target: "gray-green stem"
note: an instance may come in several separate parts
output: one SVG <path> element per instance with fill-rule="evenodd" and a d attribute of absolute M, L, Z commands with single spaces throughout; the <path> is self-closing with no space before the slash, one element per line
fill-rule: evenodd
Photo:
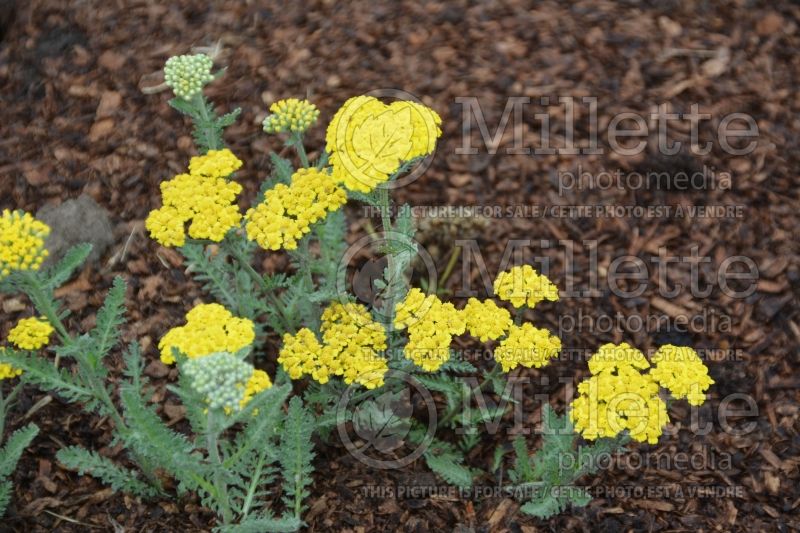
<path fill-rule="evenodd" d="M 223 466 L 218 447 L 218 433 L 217 424 L 218 410 L 209 409 L 207 421 L 207 446 L 209 457 L 213 463 L 214 474 L 213 475 L 213 482 L 218 501 L 222 510 L 223 524 L 230 524 L 233 518 L 229 500 L 227 486 L 224 481 L 223 476 Z"/>

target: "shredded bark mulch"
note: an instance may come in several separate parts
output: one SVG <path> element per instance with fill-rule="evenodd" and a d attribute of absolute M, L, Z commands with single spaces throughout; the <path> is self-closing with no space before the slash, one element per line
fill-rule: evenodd
<path fill-rule="evenodd" d="M 241 106 L 242 118 L 226 132 L 227 143 L 246 164 L 237 176 L 249 202 L 270 170 L 269 151 L 284 151 L 280 140 L 263 134 L 259 125 L 270 102 L 283 97 L 308 97 L 321 108 L 323 126 L 346 98 L 380 88 L 405 89 L 442 114 L 444 132 L 433 163 L 422 178 L 398 191 L 398 200 L 417 205 L 521 206 L 598 205 L 741 206 L 742 217 L 502 217 L 480 230 L 479 243 L 490 273 L 495 274 L 508 239 L 531 239 L 530 255 L 550 257 L 550 274 L 558 286 L 588 287 L 593 251 L 602 273 L 617 256 L 634 255 L 648 262 L 665 246 L 671 256 L 710 258 L 699 264 L 700 280 L 715 287 L 706 298 L 691 296 L 688 263 L 669 268 L 665 288 L 652 268 L 645 292 L 623 300 L 603 286 L 593 293 L 536 308 L 537 324 L 556 330 L 564 317 L 666 316 L 668 331 L 596 330 L 561 332 L 566 350 L 591 350 L 605 342 L 628 341 L 645 350 L 673 341 L 721 354 L 707 364 L 716 383 L 698 417 L 713 426 L 702 436 L 689 430 L 690 410 L 680 401 L 670 409 L 676 429 L 656 446 L 637 446 L 638 451 L 704 458 L 691 465 L 620 463 L 583 482 L 598 496 L 589 505 L 543 521 L 520 514 L 518 503 L 500 493 L 473 499 L 445 493 L 417 498 L 377 498 L 364 487 L 440 485 L 420 460 L 401 471 L 379 472 L 358 463 L 338 442 L 318 447 L 317 469 L 306 519 L 312 531 L 786 531 L 800 529 L 799 350 L 798 182 L 800 5 L 788 2 L 529 2 L 518 0 L 479 2 L 203 2 L 0 0 L 0 208 L 37 209 L 87 193 L 111 213 L 117 241 L 108 254 L 59 291 L 71 311 L 71 330 L 88 329 L 114 275 L 123 275 L 129 283 L 127 340 L 140 340 L 164 418 L 179 423 L 182 416 L 176 400 L 164 389 L 175 373 L 157 363 L 157 340 L 204 296 L 184 271 L 179 254 L 158 247 L 144 232 L 144 218 L 158 203 L 158 184 L 183 169 L 193 152 L 188 126 L 168 105 L 160 70 L 167 57 L 203 47 L 228 71 L 207 92 L 223 112 Z M 508 154 L 514 142 L 510 127 L 496 154 L 461 155 L 463 110 L 456 97 L 477 96 L 492 132 L 510 96 L 597 96 L 599 124 L 626 110 L 647 116 L 661 104 L 683 113 L 694 103 L 714 117 L 701 128 L 701 139 L 713 140 L 721 116 L 739 111 L 755 117 L 760 131 L 754 152 L 734 157 L 715 146 L 707 155 L 654 156 Z M 26 387 L 8 424 L 8 431 L 34 420 L 42 429 L 16 470 L 14 500 L 0 527 L 2 531 L 208 531 L 214 518 L 192 498 L 144 502 L 115 493 L 92 478 L 63 469 L 54 456 L 59 447 L 81 443 L 120 461 L 124 451 L 111 447 L 110 421 L 86 416 L 78 407 Z M 691 170 L 705 167 L 732 174 L 730 188 L 705 190 L 559 190 L 559 172 L 621 170 Z M 586 361 L 569 358 L 525 375 L 551 383 L 525 397 L 527 425 L 539 422 L 534 393 L 549 392 L 554 406 L 564 412 L 564 376 L 585 376 Z M 742 255 L 753 260 L 760 274 L 754 293 L 733 299 L 719 289 L 718 271 L 727 258 Z M 753 427 L 742 435 L 721 430 L 720 402 L 735 392 L 754 398 L 758 417 L 729 417 L 732 428 Z M 486 435 L 470 457 L 473 465 L 488 471 L 495 446 L 509 446 L 511 434 Z M 2 297 L 2 335 L 31 308 L 23 298 Z M 680 316 L 704 315 L 711 321 L 682 333 L 675 325 Z M 354 237 L 365 233 L 365 215 L 354 205 L 349 216 Z M 452 243 L 427 242 L 442 269 Z M 522 131 L 530 143 L 539 143 L 538 128 L 529 112 Z M 475 483 L 495 487 L 509 462 Z M 454 292 L 466 282 L 459 264 L 447 284 Z M 573 264 L 567 264 L 558 241 L 575 242 Z M 309 134 L 309 147 L 323 146 L 324 126 Z M 563 135 L 564 111 L 551 117 L 556 137 Z M 274 372 L 276 344 L 270 346 L 264 367 Z M 282 268 L 283 261 L 265 257 L 264 269 Z M 670 137 L 685 140 L 689 131 L 672 129 Z M 665 298 L 661 290 L 680 286 L 677 295 Z M 586 139 L 586 124 L 580 122 L 575 136 Z"/>

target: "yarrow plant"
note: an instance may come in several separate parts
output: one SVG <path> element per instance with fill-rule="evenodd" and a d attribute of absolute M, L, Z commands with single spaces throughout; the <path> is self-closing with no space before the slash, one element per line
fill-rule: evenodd
<path fill-rule="evenodd" d="M 60 450 L 57 458 L 67 468 L 99 478 L 115 489 L 143 498 L 193 492 L 216 516 L 219 531 L 292 531 L 301 527 L 313 478 L 314 438 L 330 444 L 334 430 L 350 427 L 367 434 L 398 434 L 389 446 L 421 445 L 424 464 L 449 483 L 468 488 L 481 472 L 468 457 L 482 439 L 478 426 L 505 416 L 515 400 L 508 392 L 508 375 L 555 363 L 563 346 L 556 335 L 531 321 L 536 306 L 560 300 L 557 285 L 527 264 L 500 271 L 487 298 L 456 302 L 412 286 L 408 276 L 418 251 L 410 206 L 393 209 L 390 193 L 400 178 L 434 152 L 443 122 L 435 110 L 415 101 L 384 102 L 367 94 L 344 101 L 325 128 L 325 148 L 306 152 L 305 133 L 317 124 L 321 112 L 312 101 L 289 98 L 271 104 L 262 128 L 292 150 L 288 158 L 271 153 L 272 174 L 259 180 L 257 197 L 247 199 L 239 172 L 246 164 L 224 142 L 223 131 L 237 120 L 239 109 L 219 117 L 202 89 L 219 77 L 210 58 L 201 54 L 169 58 L 164 69 L 165 84 L 175 93 L 169 104 L 191 119 L 197 152 L 176 176 L 165 175 L 144 227 L 157 245 L 176 249 L 204 293 L 203 300 L 159 334 L 157 356 L 164 365 L 175 365 L 177 378 L 168 388 L 184 405 L 188 425 L 179 432 L 163 421 L 143 371 L 145 358 L 136 342 L 121 347 L 126 283 L 116 278 L 91 330 L 73 335 L 68 327 L 68 314 L 54 292 L 83 264 L 91 247 L 79 245 L 52 267 L 42 270 L 49 227 L 26 213 L 5 211 L 0 219 L 0 290 L 26 294 L 37 313 L 14 326 L 0 355 L 0 378 L 38 386 L 111 421 L 114 445 L 120 444 L 131 469 L 112 457 L 74 445 Z M 704 364 L 691 348 L 664 346 L 649 359 L 630 345 L 605 345 L 588 361 L 590 374 L 564 416 L 544 408 L 542 448 L 530 457 L 524 438 L 515 439 L 510 491 L 535 484 L 547 487 L 570 486 L 593 469 L 581 458 L 572 469 L 560 468 L 559 453 L 582 457 L 618 449 L 630 440 L 655 444 L 668 420 L 665 394 L 700 405 L 712 381 Z M 343 208 L 351 200 L 379 208 L 383 233 L 372 235 L 386 265 L 370 286 L 378 292 L 368 306 L 342 288 L 347 226 Z M 433 408 L 441 430 L 430 436 L 412 410 L 398 416 L 391 409 L 403 396 L 397 375 L 407 375 L 438 397 Z M 586 494 L 554 495 L 551 491 L 529 498 L 522 511 L 545 517 L 588 501 Z M 8 460 L 0 458 L 0 505 L 10 492 L 2 480 L 36 431 L 28 429 L 9 438 Z M 494 357 L 489 367 L 458 358 L 455 340 L 490 345 Z M 112 387 L 104 360 L 115 352 L 124 352 L 125 376 Z M 269 254 L 287 254 L 290 266 L 283 272 L 260 272 Z M 502 400 L 489 408 L 473 404 L 473 393 L 489 390 Z M 361 403 L 357 409 L 341 410 L 342 399 L 353 393 Z M 499 446 L 493 457 L 494 467 L 502 463 L 505 450 Z M 465 374 L 479 378 L 473 391 L 462 378 Z"/>

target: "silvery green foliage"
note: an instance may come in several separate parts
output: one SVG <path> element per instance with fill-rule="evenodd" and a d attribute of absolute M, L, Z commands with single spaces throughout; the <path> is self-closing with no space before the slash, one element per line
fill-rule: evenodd
<path fill-rule="evenodd" d="M 542 518 L 546 518 L 562 512 L 570 506 L 583 507 L 591 501 L 591 496 L 585 488 L 575 484 L 584 475 L 596 473 L 599 467 L 599 457 L 623 450 L 622 446 L 629 438 L 624 435 L 612 439 L 605 438 L 588 445 L 579 445 L 579 436 L 575 434 L 567 416 L 558 416 L 547 403 L 542 410 L 542 448 L 532 456 L 529 456 L 524 437 L 518 436 L 512 444 L 516 455 L 514 468 L 509 471 L 509 476 L 514 485 L 508 488 L 517 499 L 526 501 L 519 509 L 525 513 Z"/>
<path fill-rule="evenodd" d="M 254 371 L 254 367 L 230 353 L 221 352 L 203 357 L 186 360 L 182 365 L 181 370 L 190 378 L 192 388 L 204 398 L 208 405 L 208 409 L 223 409 L 231 411 L 238 411 L 243 398 L 246 385 Z"/>
<path fill-rule="evenodd" d="M 0 518 L 4 515 L 13 490 L 13 486 L 10 478 L 24 450 L 28 446 L 38 433 L 39 429 L 35 424 L 30 424 L 13 433 L 2 448 L 0 448 Z M 3 402 L 2 409 L 5 410 L 5 402 Z"/>

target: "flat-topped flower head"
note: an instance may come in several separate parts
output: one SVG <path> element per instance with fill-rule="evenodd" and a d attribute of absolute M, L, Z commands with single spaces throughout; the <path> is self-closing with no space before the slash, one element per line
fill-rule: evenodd
<path fill-rule="evenodd" d="M 404 300 L 398 303 L 395 308 L 395 327 L 402 329 L 408 328 L 408 341 L 404 349 L 404 356 L 426 371 L 431 372 L 437 371 L 450 357 L 450 347 L 453 336 L 463 334 L 467 326 L 463 313 L 455 308 L 451 303 L 443 303 L 434 295 L 425 296 L 417 289 L 411 289 Z"/>
<path fill-rule="evenodd" d="M 278 184 L 265 193 L 263 202 L 252 208 L 245 214 L 247 236 L 249 240 L 254 240 L 265 250 L 296 249 L 298 241 L 311 230 L 311 225 L 317 222 L 346 203 L 347 199 L 345 191 L 339 187 L 329 174 L 315 168 L 301 168 L 293 174 L 290 185 Z"/>
<path fill-rule="evenodd" d="M 400 101 L 388 105 L 371 96 L 359 96 L 350 99 L 338 110 L 328 127 L 326 134 L 326 149 L 330 155 L 329 160 L 334 178 L 351 190 L 367 193 L 386 181 L 399 170 L 403 163 L 430 154 L 435 148 L 436 141 L 441 134 L 441 119 L 434 111 L 423 105 L 412 102 Z"/>
<path fill-rule="evenodd" d="M 559 297 L 557 287 L 545 276 L 540 274 L 528 264 L 514 267 L 498 275 L 493 286 L 495 294 L 502 300 L 510 302 L 514 307 L 519 308 L 526 305 L 531 309 L 542 300 L 557 301 Z"/>
<path fill-rule="evenodd" d="M 334 376 L 341 376 L 346 384 L 357 383 L 369 389 L 383 386 L 385 374 L 388 370 L 388 364 L 381 352 L 386 349 L 386 333 L 382 325 L 374 321 L 368 310 L 360 304 L 334 302 L 323 312 L 321 328 L 322 334 L 322 343 L 310 329 L 303 328 L 293 335 L 289 334 L 284 335 L 283 343 L 278 360 L 293 380 L 308 375 L 316 381 L 323 384 Z"/>
<path fill-rule="evenodd" d="M 604 437 L 613 437 L 627 430 L 633 440 L 641 442 L 656 443 L 669 419 L 665 402 L 658 396 L 658 384 L 647 374 L 641 372 L 633 366 L 619 367 L 616 372 L 602 372 L 581 382 L 578 387 L 579 394 L 572 403 L 569 415 L 575 428 L 586 440 L 593 440 Z"/>
<path fill-rule="evenodd" d="M 665 345 L 658 349 L 651 359 L 654 367 L 649 374 L 663 387 L 669 390 L 675 398 L 686 398 L 691 405 L 698 406 L 704 404 L 706 391 L 714 381 L 708 374 L 708 369 L 694 350 L 689 347 L 682 347 L 671 345 Z"/>
<path fill-rule="evenodd" d="M 302 133 L 315 123 L 320 113 L 316 106 L 307 100 L 299 100 L 295 98 L 289 98 L 273 103 L 270 107 L 271 114 L 266 117 L 263 122 L 263 128 L 265 132 L 271 134 L 283 132 Z"/>
<path fill-rule="evenodd" d="M 514 325 L 510 326 L 508 335 L 495 350 L 494 355 L 496 361 L 501 365 L 504 372 L 508 372 L 519 366 L 523 366 L 527 368 L 540 368 L 546 365 L 557 356 L 561 349 L 561 340 L 545 329 L 535 327 L 529 323 L 525 323 L 520 326 Z"/>
<path fill-rule="evenodd" d="M 636 369 L 643 370 L 649 368 L 650 364 L 642 352 L 627 343 L 622 343 L 618 345 L 608 343 L 601 346 L 597 352 L 589 359 L 588 363 L 589 369 L 592 374 L 599 374 L 602 372 L 613 372 L 625 367 L 632 367 Z"/>
<path fill-rule="evenodd" d="M 513 323 L 511 316 L 508 310 L 500 307 L 492 300 L 479 301 L 477 298 L 470 298 L 463 310 L 464 317 L 466 322 L 467 329 L 470 335 L 477 337 L 483 342 L 490 340 L 495 340 L 505 335 Z"/>
<path fill-rule="evenodd" d="M 0 281 L 15 272 L 30 271 L 38 271 L 49 252 L 45 249 L 45 240 L 51 229 L 44 223 L 36 219 L 28 213 L 21 211 L 14 211 L 4 210 L 0 216 Z"/>
<path fill-rule="evenodd" d="M 42 318 L 31 317 L 20 320 L 16 326 L 9 332 L 8 340 L 17 347 L 24 350 L 37 350 L 48 344 L 50 337 L 54 331 L 53 327 L 46 319 Z"/>
<path fill-rule="evenodd" d="M 224 179 L 241 166 L 241 162 L 228 149 L 212 151 L 205 155 L 192 158 L 189 165 L 190 174 L 179 174 L 172 179 L 161 183 L 162 207 L 151 211 L 145 225 L 152 238 L 167 247 L 185 245 L 186 233 L 186 224 L 189 223 L 188 234 L 191 238 L 221 242 L 229 230 L 239 227 L 242 215 L 236 202 L 238 194 L 242 191 L 242 185 Z"/>
<path fill-rule="evenodd" d="M 174 363 L 173 348 L 177 348 L 181 353 L 192 359 L 223 351 L 234 353 L 252 344 L 255 338 L 255 328 L 253 322 L 248 319 L 236 317 L 220 304 L 200 304 L 186 314 L 187 324 L 169 330 L 159 342 L 159 347 L 161 354 L 161 361 L 168 365 Z"/>
<path fill-rule="evenodd" d="M 254 373 L 254 367 L 248 363 L 229 353 L 221 352 L 212 354 L 199 358 L 187 360 L 181 367 L 181 371 L 189 377 L 192 388 L 205 398 L 210 410 L 221 409 L 228 413 L 239 411 L 249 398 L 246 398 L 247 390 Z"/>
<path fill-rule="evenodd" d="M 210 150 L 204 155 L 192 157 L 189 164 L 189 174 L 196 177 L 219 178 L 227 178 L 242 166 L 242 161 L 237 158 L 228 148 L 218 150 Z"/>
<path fill-rule="evenodd" d="M 17 369 L 6 363 L 0 363 L 0 380 L 7 379 L 12 379 L 22 374 L 22 370 Z M 5 348 L 0 347 L 0 358 L 3 355 Z"/>
<path fill-rule="evenodd" d="M 204 54 L 184 55 L 170 57 L 165 64 L 164 70 L 165 82 L 173 91 L 176 96 L 185 100 L 191 100 L 196 94 L 200 93 L 205 85 L 215 79 L 211 72 L 214 63 L 211 58 Z"/>

